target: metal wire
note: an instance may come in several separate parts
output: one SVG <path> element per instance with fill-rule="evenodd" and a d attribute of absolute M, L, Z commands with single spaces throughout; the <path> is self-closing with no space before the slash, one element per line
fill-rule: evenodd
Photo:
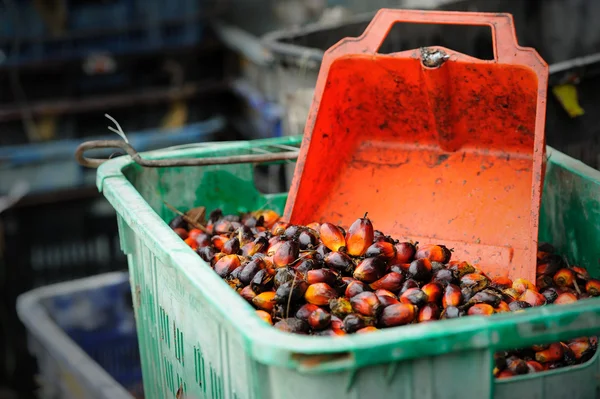
<path fill-rule="evenodd" d="M 198 158 L 168 159 L 153 160 L 142 158 L 140 154 L 127 142 L 120 140 L 96 140 L 82 143 L 77 149 L 75 153 L 75 158 L 80 165 L 90 168 L 97 168 L 108 160 L 106 159 L 89 158 L 84 156 L 85 152 L 93 149 L 108 148 L 121 149 L 125 151 L 135 162 L 144 167 L 156 168 L 159 167 L 174 167 L 197 166 L 218 165 L 248 163 L 260 163 L 291 160 L 295 160 L 298 156 L 298 148 L 282 145 L 272 145 L 260 148 L 249 148 L 250 151 L 261 152 L 257 154 L 237 155 L 229 156 Z M 283 149 L 287 151 L 275 151 Z"/>

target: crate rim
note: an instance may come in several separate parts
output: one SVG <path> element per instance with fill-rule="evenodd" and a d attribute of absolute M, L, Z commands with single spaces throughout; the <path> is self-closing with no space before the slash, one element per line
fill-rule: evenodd
<path fill-rule="evenodd" d="M 239 332 L 248 354 L 263 365 L 287 367 L 306 373 L 335 372 L 425 356 L 435 356 L 467 350 L 480 349 L 498 350 L 556 341 L 571 337 L 576 333 L 593 335 L 600 324 L 600 299 L 583 300 L 573 304 L 552 308 L 552 317 L 549 318 L 547 307 L 534 308 L 522 313 L 500 314 L 490 317 L 472 316 L 465 319 L 445 320 L 434 323 L 413 324 L 399 328 L 384 329 L 375 334 L 360 334 L 332 338 L 296 335 L 281 332 L 266 324 L 255 315 L 253 308 L 236 293 L 186 244 L 179 238 L 147 203 L 125 176 L 123 170 L 136 163 L 127 156 L 105 162 L 98 170 L 97 186 L 132 230 L 150 246 L 160 249 L 163 255 L 154 253 L 166 266 L 178 269 L 188 285 L 206 294 L 207 300 L 233 328 Z M 600 183 L 600 172 L 549 147 L 548 157 L 575 173 L 593 176 L 593 181 Z M 145 153 L 149 159 L 210 156 L 216 147 Z M 299 144 L 302 136 L 288 136 L 281 138 L 225 143 L 222 148 L 245 148 L 273 144 Z M 449 335 L 462 344 L 450 346 L 444 342 Z M 522 334 L 519 340 L 514 339 L 516 330 Z M 322 356 L 318 362 L 314 361 L 316 356 Z M 569 328 L 558 328 L 563 324 Z"/>
<path fill-rule="evenodd" d="M 99 275 L 41 287 L 22 294 L 17 298 L 17 313 L 22 323 L 26 326 L 28 333 L 35 337 L 51 355 L 67 365 L 69 370 L 74 371 L 80 378 L 77 380 L 86 385 L 91 384 L 91 391 L 100 392 L 111 398 L 118 399 L 132 399 L 132 396 L 81 348 L 51 319 L 41 303 L 45 299 L 64 294 L 70 294 L 104 285 L 115 284 L 130 280 L 127 272 L 112 272 Z M 93 380 L 83 377 L 91 375 L 95 376 Z M 54 348 L 57 350 L 51 351 L 47 348 Z"/>

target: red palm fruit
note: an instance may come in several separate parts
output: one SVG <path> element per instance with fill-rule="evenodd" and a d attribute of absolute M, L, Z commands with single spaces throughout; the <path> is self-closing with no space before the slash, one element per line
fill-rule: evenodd
<path fill-rule="evenodd" d="M 189 235 L 187 231 L 183 228 L 179 227 L 175 228 L 173 228 L 173 231 L 183 240 L 187 239 Z"/>
<path fill-rule="evenodd" d="M 417 250 L 416 246 L 412 243 L 408 242 L 404 242 L 393 245 L 396 250 L 396 254 L 394 258 L 391 262 L 393 264 L 407 264 L 413 261 Z"/>
<path fill-rule="evenodd" d="M 509 306 L 505 301 L 501 301 L 495 309 L 494 309 L 496 313 L 499 313 L 510 312 L 510 310 Z"/>
<path fill-rule="evenodd" d="M 326 266 L 333 269 L 338 270 L 342 272 L 350 273 L 354 268 L 354 264 L 351 258 L 347 254 L 340 252 L 334 251 L 336 252 L 331 252 L 325 255 L 324 260 L 323 260 Z"/>
<path fill-rule="evenodd" d="M 291 241 L 286 241 L 281 244 L 273 256 L 273 262 L 275 267 L 284 267 L 295 262 L 299 256 L 299 246 L 297 242 L 293 240 L 289 240 Z"/>
<path fill-rule="evenodd" d="M 415 320 L 416 314 L 416 308 L 413 304 L 399 303 L 400 304 L 391 305 L 384 308 L 380 317 L 380 321 L 383 326 L 387 327 L 391 327 L 403 325 L 411 323 Z"/>
<path fill-rule="evenodd" d="M 263 226 L 268 229 L 271 229 L 275 223 L 279 220 L 280 217 L 278 213 L 272 210 L 265 210 L 257 212 L 254 215 L 258 220 L 261 216 L 263 219 Z"/>
<path fill-rule="evenodd" d="M 297 311 L 295 315 L 296 318 L 307 321 L 309 316 L 316 310 L 320 308 L 318 306 L 313 304 L 307 303 L 300 307 Z"/>
<path fill-rule="evenodd" d="M 376 295 L 372 292 L 365 291 L 351 298 L 350 301 L 352 308 L 355 312 L 368 317 L 377 317 L 382 307 Z"/>
<path fill-rule="evenodd" d="M 189 237 L 184 240 L 184 241 L 188 246 L 194 250 L 198 249 L 199 246 L 194 238 Z"/>
<path fill-rule="evenodd" d="M 427 296 L 421 289 L 417 288 L 410 288 L 401 295 L 399 299 L 401 303 L 407 303 L 412 304 L 418 307 L 420 307 L 426 304 L 428 300 Z"/>
<path fill-rule="evenodd" d="M 366 326 L 368 327 L 364 327 L 356 331 L 357 334 L 362 334 L 374 332 L 379 330 L 376 327 L 372 326 Z"/>
<path fill-rule="evenodd" d="M 233 225 L 230 221 L 223 219 L 222 219 L 215 223 L 213 227 L 214 233 L 219 235 L 222 234 L 227 234 L 233 231 L 234 231 Z"/>
<path fill-rule="evenodd" d="M 377 289 L 375 292 L 375 294 L 379 297 L 384 296 L 391 297 L 397 299 L 397 296 L 392 292 L 388 290 L 384 289 Z"/>
<path fill-rule="evenodd" d="M 238 255 L 226 255 L 221 258 L 215 263 L 214 270 L 219 276 L 223 278 L 227 277 L 227 276 L 241 265 L 240 258 Z"/>
<path fill-rule="evenodd" d="M 565 288 L 573 286 L 575 279 L 575 275 L 572 270 L 566 268 L 562 268 L 555 273 L 553 279 L 554 282 L 558 287 Z"/>
<path fill-rule="evenodd" d="M 506 277 L 497 277 L 492 279 L 491 284 L 492 287 L 497 289 L 502 290 L 509 288 L 511 288 L 513 283 L 512 280 Z"/>
<path fill-rule="evenodd" d="M 222 250 L 222 252 L 228 254 L 228 255 L 232 254 L 236 254 L 239 252 L 240 248 L 240 243 L 238 238 L 237 237 L 233 237 L 224 243 Z"/>
<path fill-rule="evenodd" d="M 331 286 L 335 285 L 338 275 L 338 274 L 330 269 L 324 268 L 320 269 L 309 270 L 306 274 L 306 280 L 308 284 L 313 284 L 321 282 L 327 283 Z"/>
<path fill-rule="evenodd" d="M 386 265 L 383 261 L 378 258 L 366 258 L 360 262 L 358 266 L 354 269 L 353 277 L 358 280 L 362 281 L 366 283 L 370 283 L 374 282 L 382 277 L 385 273 L 386 269 Z"/>
<path fill-rule="evenodd" d="M 332 315 L 336 316 L 341 319 L 345 318 L 348 314 L 352 313 L 352 306 L 350 302 L 347 298 L 343 297 L 339 297 L 329 301 L 329 305 Z"/>
<path fill-rule="evenodd" d="M 404 279 L 403 275 L 395 272 L 389 272 L 381 278 L 374 282 L 369 285 L 371 289 L 375 290 L 380 289 L 384 289 L 390 291 L 398 291 L 401 289 Z"/>
<path fill-rule="evenodd" d="M 215 254 L 216 256 L 216 251 L 212 246 L 208 246 L 206 247 L 201 247 L 196 250 L 197 254 L 201 257 L 200 258 L 206 262 L 210 262 L 212 265 L 212 259 L 213 261 Z"/>
<path fill-rule="evenodd" d="M 590 345 L 590 340 L 586 337 L 581 337 L 571 341 L 567 344 L 576 359 L 579 360 L 585 357 L 591 352 L 593 352 L 593 348 L 591 344 Z"/>
<path fill-rule="evenodd" d="M 420 289 L 427 295 L 428 299 L 428 302 L 433 303 L 438 303 L 441 299 L 444 293 L 441 285 L 435 282 L 430 283 L 426 284 Z"/>
<path fill-rule="evenodd" d="M 550 344 L 540 344 L 536 345 L 532 345 L 531 348 L 533 351 L 537 352 L 545 350 L 549 348 Z"/>
<path fill-rule="evenodd" d="M 400 303 L 396 295 L 395 295 L 391 292 L 387 290 L 381 289 L 379 289 L 375 291 L 375 296 L 376 294 L 378 298 L 383 307 L 388 306 L 394 304 Z"/>
<path fill-rule="evenodd" d="M 527 373 L 529 369 L 526 362 L 522 359 L 518 357 L 514 356 L 511 356 L 506 359 L 506 365 L 507 369 L 514 373 L 518 375 Z"/>
<path fill-rule="evenodd" d="M 482 274 L 478 273 L 471 273 L 463 276 L 460 280 L 461 284 L 461 288 L 467 288 L 471 290 L 474 294 L 486 288 L 489 284 L 490 280 Z M 535 287 L 532 288 L 535 289 Z"/>
<path fill-rule="evenodd" d="M 408 264 L 399 264 L 391 265 L 390 267 L 390 271 L 396 272 L 402 274 L 407 274 L 410 266 L 410 263 L 406 263 Z"/>
<path fill-rule="evenodd" d="M 307 227 L 313 231 L 317 233 L 319 232 L 320 228 L 320 224 L 317 222 L 311 222 L 305 227 Z"/>
<path fill-rule="evenodd" d="M 317 330 L 321 330 L 326 328 L 330 325 L 331 319 L 331 314 L 328 312 L 318 307 L 308 318 L 308 323 L 313 329 Z"/>
<path fill-rule="evenodd" d="M 211 245 L 211 236 L 207 235 L 209 234 L 202 233 L 195 238 L 197 243 L 199 247 L 205 247 Z"/>
<path fill-rule="evenodd" d="M 418 281 L 429 281 L 431 277 L 432 273 L 432 265 L 430 260 L 426 258 L 422 259 L 417 259 L 410 263 L 408 270 L 408 274 L 414 279 Z"/>
<path fill-rule="evenodd" d="M 400 294 L 404 294 L 406 291 L 407 290 L 413 288 L 419 288 L 419 283 L 418 283 L 414 280 L 411 278 L 409 278 L 402 284 L 402 288 L 400 288 Z"/>
<path fill-rule="evenodd" d="M 394 297 L 384 296 L 378 296 L 378 300 L 379 299 L 382 306 L 383 307 L 384 307 L 401 303 L 399 300 Z"/>
<path fill-rule="evenodd" d="M 581 280 L 586 281 L 590 280 L 591 276 L 590 276 L 588 271 L 584 268 L 579 266 L 572 266 L 571 269 L 575 274 L 576 278 Z"/>
<path fill-rule="evenodd" d="M 247 256 L 253 256 L 258 253 L 262 253 L 266 252 L 269 244 L 267 238 L 261 236 L 256 238 L 251 242 L 244 245 L 242 249 L 242 255 Z"/>
<path fill-rule="evenodd" d="M 255 310 L 257 316 L 258 316 L 264 321 L 271 325 L 273 324 L 271 315 L 267 312 L 263 310 Z"/>
<path fill-rule="evenodd" d="M 284 243 L 279 237 L 274 237 L 269 240 L 268 248 L 266 252 L 267 256 L 274 256 L 274 255 Z"/>
<path fill-rule="evenodd" d="M 427 245 L 423 246 L 419 246 L 419 247 L 415 255 L 415 259 L 427 259 L 445 264 L 449 262 L 451 257 L 451 252 L 448 248 L 443 245 Z"/>
<path fill-rule="evenodd" d="M 547 349 L 542 351 L 536 352 L 535 356 L 535 360 L 540 363 L 546 363 L 558 361 L 562 359 L 564 354 L 564 351 L 561 343 L 552 343 Z"/>
<path fill-rule="evenodd" d="M 284 233 L 284 238 L 289 240 L 296 239 L 302 230 L 301 226 L 295 225 L 289 225 L 286 229 Z"/>
<path fill-rule="evenodd" d="M 346 333 L 351 334 L 367 326 L 372 324 L 369 319 L 357 314 L 352 313 L 345 317 L 343 321 L 343 328 Z"/>
<path fill-rule="evenodd" d="M 188 232 L 188 237 L 195 239 L 199 236 L 198 235 L 202 234 L 202 232 L 200 229 L 194 228 Z"/>
<path fill-rule="evenodd" d="M 485 289 L 475 294 L 467 301 L 466 306 L 468 306 L 479 303 L 485 303 L 495 307 L 499 304 L 502 299 L 501 295 L 495 290 L 491 289 Z M 464 292 L 463 294 L 463 299 L 466 299 Z"/>
<path fill-rule="evenodd" d="M 463 261 L 464 262 L 454 262 L 456 263 L 450 262 L 450 263 L 449 269 L 455 274 L 456 278 L 460 279 L 464 276 L 468 274 L 474 273 L 477 271 L 476 270 L 472 265 L 468 263 Z"/>
<path fill-rule="evenodd" d="M 274 300 L 276 293 L 272 291 L 266 291 L 255 296 L 252 300 L 253 305 L 259 309 L 264 310 L 268 312 L 272 311 L 275 305 L 275 300 Z"/>
<path fill-rule="evenodd" d="M 362 256 L 371 245 L 374 239 L 374 232 L 372 224 L 366 213 L 363 218 L 357 219 L 349 228 L 345 238 L 347 253 L 352 256 Z"/>
<path fill-rule="evenodd" d="M 245 285 L 249 284 L 257 273 L 261 270 L 266 268 L 266 262 L 261 258 L 253 258 L 246 264 L 238 277 L 241 283 Z"/>
<path fill-rule="evenodd" d="M 240 295 L 241 296 L 246 300 L 250 302 L 256 297 L 256 294 L 249 284 L 248 286 L 247 284 L 239 293 Z"/>
<path fill-rule="evenodd" d="M 562 292 L 556 299 L 553 303 L 556 304 L 567 304 L 575 302 L 578 300 L 577 296 L 575 294 L 568 292 Z"/>
<path fill-rule="evenodd" d="M 418 322 L 426 322 L 431 321 L 438 320 L 440 315 L 440 310 L 437 304 L 433 303 L 428 303 L 419 311 L 418 318 Z"/>
<path fill-rule="evenodd" d="M 441 269 L 439 270 L 433 274 L 432 278 L 432 282 L 438 283 L 443 287 L 444 287 L 448 284 L 453 282 L 454 281 L 454 277 L 453 272 L 447 269 Z"/>
<path fill-rule="evenodd" d="M 546 304 L 546 298 L 541 294 L 536 291 L 535 291 L 528 289 L 519 297 L 519 301 L 523 301 L 529 303 L 532 307 L 541 306 Z"/>
<path fill-rule="evenodd" d="M 471 316 L 472 315 L 483 315 L 488 316 L 494 314 L 494 309 L 491 305 L 484 303 L 477 303 L 469 308 L 467 314 Z"/>
<path fill-rule="evenodd" d="M 360 281 L 356 280 L 354 280 L 348 284 L 346 288 L 345 293 L 346 298 L 351 298 L 363 292 L 368 291 L 368 288 L 366 284 Z"/>
<path fill-rule="evenodd" d="M 289 223 L 279 220 L 280 221 L 275 222 L 271 228 L 270 230 L 273 236 L 279 236 L 283 234 L 288 227 Z"/>
<path fill-rule="evenodd" d="M 459 306 L 462 302 L 462 295 L 461 291 L 459 287 L 453 284 L 448 284 L 444 292 L 442 299 L 442 304 L 445 309 L 451 306 L 455 307 Z"/>
<path fill-rule="evenodd" d="M 526 362 L 528 368 L 528 372 L 530 373 L 534 373 L 544 371 L 544 367 L 538 362 L 533 360 L 530 360 Z"/>
<path fill-rule="evenodd" d="M 308 323 L 302 320 L 295 318 L 287 318 L 279 321 L 275 323 L 274 327 L 279 330 L 285 332 L 299 334 L 304 334 L 308 333 L 309 329 Z"/>
<path fill-rule="evenodd" d="M 543 262 L 545 263 L 541 263 L 536 266 L 536 276 L 551 276 L 555 274 L 559 269 L 560 267 L 560 263 L 556 262 Z"/>
<path fill-rule="evenodd" d="M 332 251 L 338 251 L 340 248 L 345 247 L 346 243 L 344 235 L 341 229 L 337 226 L 333 224 L 329 223 L 323 223 L 319 229 L 319 235 L 321 240 L 324 245 Z"/>
<path fill-rule="evenodd" d="M 543 294 L 548 304 L 554 303 L 554 302 L 558 297 L 559 294 L 555 288 L 551 287 L 546 289 L 541 293 Z"/>
<path fill-rule="evenodd" d="M 523 301 L 515 300 L 509 304 L 509 308 L 511 312 L 523 311 L 523 310 L 531 307 L 532 306 L 528 303 Z"/>
<path fill-rule="evenodd" d="M 518 300 L 521 294 L 516 290 L 513 288 L 509 288 L 502 291 L 502 295 L 504 300 L 509 304 L 514 301 Z"/>
<path fill-rule="evenodd" d="M 318 243 L 318 239 L 315 233 L 310 230 L 306 229 L 302 231 L 301 231 L 299 235 L 298 236 L 298 240 L 301 249 L 306 250 L 314 248 Z"/>
<path fill-rule="evenodd" d="M 331 321 L 331 328 L 334 330 L 343 330 L 343 318 L 341 318 L 337 316 L 334 314 L 332 314 Z"/>
<path fill-rule="evenodd" d="M 554 285 L 554 283 L 552 277 L 545 275 L 541 275 L 536 278 L 536 287 L 538 292 L 542 291 Z"/>
<path fill-rule="evenodd" d="M 571 349 L 566 343 L 562 342 L 560 342 L 561 345 L 563 349 L 563 362 L 567 365 L 571 365 L 575 364 L 577 360 L 574 353 Z"/>
<path fill-rule="evenodd" d="M 592 279 L 586 283 L 585 288 L 586 292 L 593 297 L 600 296 L 600 280 Z"/>
<path fill-rule="evenodd" d="M 330 300 L 337 298 L 337 292 L 326 283 L 317 283 L 309 286 L 305 293 L 305 298 L 308 303 L 314 304 L 320 306 L 328 305 Z"/>
<path fill-rule="evenodd" d="M 440 318 L 443 319 L 452 319 L 464 316 L 466 314 L 465 311 L 454 306 L 449 306 L 443 310 L 441 315 Z"/>
<path fill-rule="evenodd" d="M 393 244 L 388 241 L 385 241 L 377 241 L 368 247 L 364 255 L 366 257 L 379 257 L 387 261 L 394 259 L 396 255 L 396 250 Z"/>
<path fill-rule="evenodd" d="M 224 235 L 216 235 L 211 238 L 212 245 L 218 250 L 221 251 L 225 243 L 229 240 L 228 236 Z"/>
<path fill-rule="evenodd" d="M 515 376 L 516 374 L 511 371 L 507 369 L 500 371 L 496 376 L 496 378 L 501 379 L 510 378 Z"/>
<path fill-rule="evenodd" d="M 532 291 L 537 291 L 536 287 L 529 281 L 521 278 L 514 280 L 512 287 L 514 289 L 520 294 L 524 293 L 527 289 L 534 290 Z"/>

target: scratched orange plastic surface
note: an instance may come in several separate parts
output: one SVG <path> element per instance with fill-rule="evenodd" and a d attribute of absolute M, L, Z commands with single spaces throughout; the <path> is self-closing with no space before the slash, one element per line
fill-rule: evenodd
<path fill-rule="evenodd" d="M 367 211 L 377 229 L 397 237 L 416 240 L 422 243 L 440 243 L 454 248 L 454 258 L 472 261 L 490 274 L 535 279 L 535 257 L 544 160 L 544 122 L 547 76 L 547 65 L 534 50 L 518 47 L 511 16 L 503 14 L 432 12 L 405 10 L 381 10 L 361 37 L 345 39 L 327 51 L 323 61 L 286 209 L 286 216 L 293 224 L 327 220 L 347 227 Z M 393 54 L 376 54 L 392 25 L 398 22 L 439 23 L 490 26 L 494 40 L 495 59 L 483 61 L 443 48 L 450 58 L 438 68 L 427 68 L 421 62 L 421 50 L 417 49 Z"/>

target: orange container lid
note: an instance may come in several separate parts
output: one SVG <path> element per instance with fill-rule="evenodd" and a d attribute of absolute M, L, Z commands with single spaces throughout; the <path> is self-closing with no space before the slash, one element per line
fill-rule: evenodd
<path fill-rule="evenodd" d="M 545 158 L 544 129 L 548 67 L 535 50 L 518 46 L 511 15 L 502 14 L 401 10 L 379 10 L 361 37 L 342 40 L 325 52 L 284 216 L 292 223 L 304 224 L 327 221 L 347 226 L 367 212 L 377 229 L 398 238 L 442 244 L 454 249 L 453 258 L 473 262 L 491 276 L 520 277 L 535 281 L 538 222 Z M 400 22 L 490 26 L 496 55 L 493 60 L 481 60 L 441 47 L 432 47 L 387 54 L 376 53 L 393 25 Z"/>

